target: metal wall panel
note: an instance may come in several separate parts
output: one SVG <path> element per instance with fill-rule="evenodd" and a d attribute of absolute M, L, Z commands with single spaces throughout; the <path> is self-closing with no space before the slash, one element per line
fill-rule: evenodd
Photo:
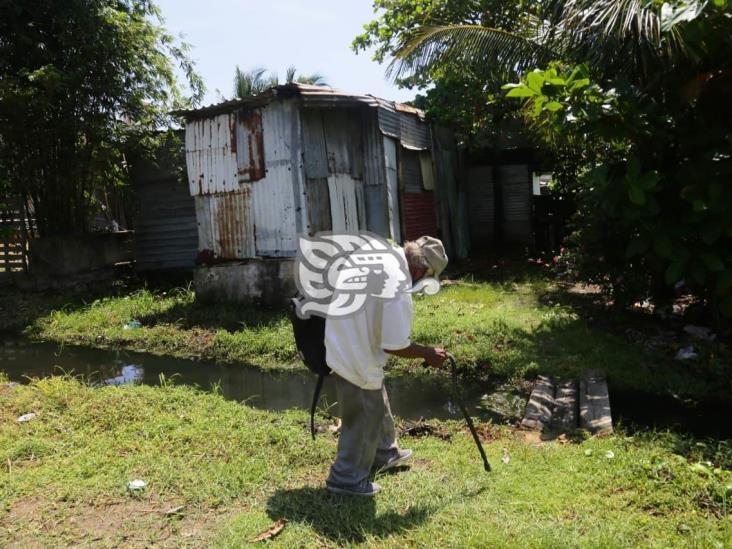
<path fill-rule="evenodd" d="M 401 187 L 405 192 L 418 193 L 423 190 L 419 157 L 418 152 L 401 148 L 399 156 L 399 174 Z"/>
<path fill-rule="evenodd" d="M 468 204 L 469 226 L 471 243 L 474 250 L 484 250 L 491 242 L 495 231 L 495 208 L 493 174 L 493 168 L 489 166 L 476 166 L 469 169 L 467 173 L 468 193 Z"/>
<path fill-rule="evenodd" d="M 400 120 L 399 115 L 394 108 L 393 105 L 386 101 L 381 101 L 378 110 L 378 119 L 381 132 L 385 135 L 399 139 L 400 135 Z"/>
<path fill-rule="evenodd" d="M 297 105 L 292 101 L 272 102 L 262 109 L 262 120 L 264 143 L 266 174 L 265 179 L 252 184 L 252 207 L 254 218 L 256 256 L 273 257 L 293 256 L 296 252 L 297 236 L 307 225 L 307 212 L 301 206 L 305 194 L 300 161 L 302 151 L 299 112 Z"/>
<path fill-rule="evenodd" d="M 361 121 L 358 111 L 351 109 L 334 109 L 323 111 L 323 121 L 326 144 L 328 167 L 329 174 L 349 174 L 355 179 L 363 179 L 363 151 Z"/>
<path fill-rule="evenodd" d="M 358 231 L 360 227 L 359 212 L 359 207 L 356 188 L 358 181 L 352 178 L 347 174 L 336 174 L 329 176 L 328 181 L 330 200 L 332 227 L 333 232 L 354 232 Z"/>
<path fill-rule="evenodd" d="M 251 258 L 255 256 L 253 219 L 251 209 L 251 186 L 256 184 L 243 183 L 240 191 L 220 194 L 199 196 L 195 197 L 195 205 L 199 239 L 198 250 L 203 251 L 211 251 L 217 259 L 240 259 Z"/>
<path fill-rule="evenodd" d="M 425 150 L 430 148 L 430 138 L 429 125 L 423 121 L 421 121 L 417 115 L 411 113 L 399 112 L 400 140 L 403 146 L 415 150 Z"/>
<path fill-rule="evenodd" d="M 260 109 L 244 109 L 237 114 L 236 138 L 232 144 L 236 152 L 239 181 L 244 182 L 257 181 L 265 177 L 264 144 L 263 140 L 262 117 Z"/>
<path fill-rule="evenodd" d="M 505 240 L 527 244 L 531 243 L 531 177 L 528 166 L 523 164 L 497 166 L 498 176 L 501 187 L 504 225 Z"/>
<path fill-rule="evenodd" d="M 228 113 L 209 118 L 198 119 L 189 121 L 186 126 L 185 147 L 187 168 L 189 177 L 189 193 L 194 196 L 238 190 L 238 176 L 236 152 L 236 113 Z"/>
<path fill-rule="evenodd" d="M 401 225 L 399 207 L 399 194 L 397 168 L 397 142 L 393 139 L 385 136 L 383 139 L 387 186 L 387 204 L 389 224 L 389 228 L 392 238 L 399 243 L 402 241 L 401 234 Z"/>
<path fill-rule="evenodd" d="M 313 235 L 318 232 L 332 230 L 330 199 L 329 187 L 327 178 L 319 178 L 306 180 L 306 187 L 308 218 L 308 234 Z"/>
<path fill-rule="evenodd" d="M 318 109 L 307 108 L 302 110 L 302 120 L 303 150 L 305 173 L 307 179 L 319 179 L 328 177 L 328 161 L 322 111 Z"/>
<path fill-rule="evenodd" d="M 194 200 L 190 195 L 186 183 L 173 178 L 137 185 L 136 190 L 141 204 L 136 219 L 134 245 L 136 266 L 137 270 L 171 269 L 176 268 L 193 268 L 198 248 L 198 236 Z"/>
<path fill-rule="evenodd" d="M 365 223 L 366 229 L 386 238 L 392 238 L 390 231 L 387 202 L 386 167 L 385 162 L 383 137 L 378 124 L 378 110 L 371 108 L 362 111 L 362 121 L 364 152 L 364 195 Z"/>

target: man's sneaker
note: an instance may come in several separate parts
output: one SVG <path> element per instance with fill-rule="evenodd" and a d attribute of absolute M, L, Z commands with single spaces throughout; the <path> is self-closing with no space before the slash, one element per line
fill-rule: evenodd
<path fill-rule="evenodd" d="M 399 467 L 403 465 L 412 457 L 413 453 L 412 449 L 398 449 L 398 455 L 392 458 L 384 464 L 380 466 L 376 466 L 377 472 L 383 472 Z"/>
<path fill-rule="evenodd" d="M 335 494 L 350 495 L 366 497 L 372 497 L 382 489 L 378 484 L 365 480 L 359 484 L 354 486 L 340 486 L 326 483 L 327 490 Z"/>

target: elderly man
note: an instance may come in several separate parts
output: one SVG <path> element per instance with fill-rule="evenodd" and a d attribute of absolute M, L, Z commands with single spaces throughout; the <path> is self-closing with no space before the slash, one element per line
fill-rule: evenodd
<path fill-rule="evenodd" d="M 327 489 L 336 493 L 371 497 L 381 489 L 368 479 L 373 469 L 382 471 L 403 465 L 412 455 L 412 450 L 398 448 L 392 414 L 384 384 L 384 368 L 388 353 L 403 358 L 418 358 L 435 367 L 440 366 L 447 358 L 446 350 L 417 344 L 410 340 L 413 313 L 411 293 L 400 293 L 396 298 L 385 301 L 371 298 L 357 314 L 344 318 L 327 318 L 325 328 L 326 362 L 333 372 L 342 421 L 337 456 L 326 482 Z M 404 249 L 396 249 L 397 253 L 404 254 L 412 285 L 427 276 L 438 278 L 448 262 L 442 242 L 435 238 L 426 236 L 405 244 Z"/>

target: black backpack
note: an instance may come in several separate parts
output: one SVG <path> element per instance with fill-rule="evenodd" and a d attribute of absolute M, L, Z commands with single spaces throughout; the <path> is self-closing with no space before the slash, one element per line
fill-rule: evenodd
<path fill-rule="evenodd" d="M 305 319 L 299 317 L 296 312 L 296 303 L 300 298 L 296 297 L 291 300 L 289 313 L 289 317 L 292 324 L 295 341 L 301 358 L 307 368 L 318 376 L 311 407 L 310 414 L 311 437 L 315 439 L 314 415 L 325 377 L 331 373 L 331 369 L 326 364 L 326 352 L 324 340 L 325 336 L 325 318 L 313 315 Z"/>

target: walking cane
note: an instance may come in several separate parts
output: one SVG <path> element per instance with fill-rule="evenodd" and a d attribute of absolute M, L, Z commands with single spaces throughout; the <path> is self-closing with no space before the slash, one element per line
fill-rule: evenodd
<path fill-rule="evenodd" d="M 481 456 L 485 471 L 490 472 L 491 468 L 484 450 L 471 418 L 460 395 L 457 366 L 453 355 L 448 353 L 448 358 L 451 365 L 451 373 L 453 388 L 453 395 L 456 402 L 461 411 L 464 418 Z"/>

